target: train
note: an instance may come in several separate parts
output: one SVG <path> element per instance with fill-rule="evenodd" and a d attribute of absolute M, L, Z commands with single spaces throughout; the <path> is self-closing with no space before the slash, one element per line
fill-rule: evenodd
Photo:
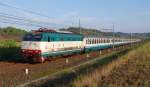
<path fill-rule="evenodd" d="M 84 53 L 88 52 L 101 50 L 114 47 L 115 46 L 125 45 L 126 44 L 138 42 L 141 40 L 139 39 L 131 39 L 119 38 L 101 37 L 85 37 L 84 35 L 80 34 L 76 34 L 71 32 L 65 31 L 59 31 L 51 29 L 41 28 L 40 29 L 32 31 L 31 33 L 25 35 L 23 38 L 21 45 L 21 52 L 24 59 L 28 61 L 38 62 L 42 63 L 49 59 L 56 58 L 62 56 L 66 56 L 73 55 L 77 54 Z"/>

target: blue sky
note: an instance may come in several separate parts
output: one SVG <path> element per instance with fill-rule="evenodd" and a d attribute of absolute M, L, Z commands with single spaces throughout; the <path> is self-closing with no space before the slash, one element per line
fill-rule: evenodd
<path fill-rule="evenodd" d="M 81 24 L 83 27 L 100 29 L 105 28 L 111 28 L 113 23 L 115 26 L 115 31 L 122 32 L 150 32 L 150 0 L 0 0 L 0 2 L 8 4 L 19 8 L 28 10 L 32 11 L 49 16 L 50 18 L 48 19 L 41 16 L 31 14 L 24 12 L 12 10 L 11 8 L 0 7 L 0 12 L 2 12 L 29 18 L 42 21 L 48 21 L 64 25 L 77 26 L 79 18 L 81 20 Z M 8 25 L 10 24 L 6 24 L 4 25 Z"/>

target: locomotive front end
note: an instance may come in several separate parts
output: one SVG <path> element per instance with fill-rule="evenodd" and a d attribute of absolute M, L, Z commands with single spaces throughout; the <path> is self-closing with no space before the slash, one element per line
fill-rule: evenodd
<path fill-rule="evenodd" d="M 35 35 L 31 34 L 28 34 L 24 36 L 21 46 L 21 50 L 23 50 L 21 52 L 24 59 L 24 60 L 28 61 L 39 62 L 43 62 L 44 60 L 45 59 L 41 57 L 41 44 L 40 39 L 41 41 L 41 35 L 39 34 Z"/>

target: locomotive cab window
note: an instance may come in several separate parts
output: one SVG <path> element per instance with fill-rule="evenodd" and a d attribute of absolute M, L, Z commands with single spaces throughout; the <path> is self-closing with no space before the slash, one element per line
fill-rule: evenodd
<path fill-rule="evenodd" d="M 24 36 L 23 40 L 26 41 L 41 41 L 41 35 L 37 34 L 37 35 L 28 34 Z"/>

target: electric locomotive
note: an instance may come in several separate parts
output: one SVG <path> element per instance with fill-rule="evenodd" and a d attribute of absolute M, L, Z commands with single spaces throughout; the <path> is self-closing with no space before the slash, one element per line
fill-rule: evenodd
<path fill-rule="evenodd" d="M 84 36 L 79 34 L 75 34 L 70 32 L 65 32 L 52 30 L 46 29 L 40 29 L 24 36 L 22 43 L 21 50 L 22 48 L 22 54 L 25 60 L 31 60 L 35 62 L 43 62 L 47 59 L 51 57 L 51 58 L 53 57 L 62 56 L 71 55 L 76 53 L 80 53 L 84 48 L 83 40 Z"/>

